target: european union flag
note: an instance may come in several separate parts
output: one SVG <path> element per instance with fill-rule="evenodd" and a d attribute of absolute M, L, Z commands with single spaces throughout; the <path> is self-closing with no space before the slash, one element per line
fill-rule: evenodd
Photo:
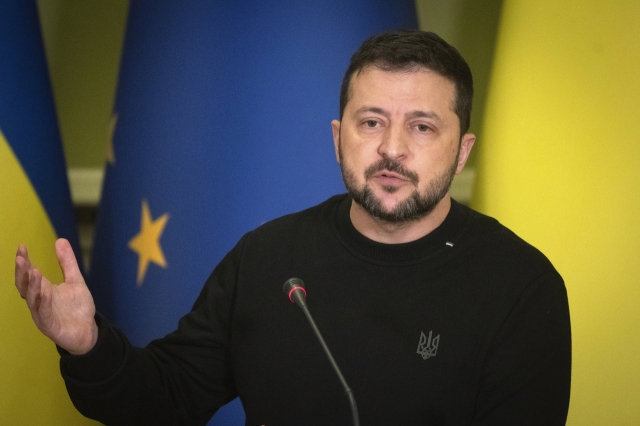
<path fill-rule="evenodd" d="M 69 425 L 96 424 L 82 417 L 71 404 L 59 372 L 58 357 L 54 344 L 41 334 L 34 325 L 24 302 L 10 283 L 14 281 L 13 269 L 9 266 L 19 244 L 29 245 L 31 257 L 46 276 L 59 283 L 62 279 L 54 249 L 54 242 L 59 236 L 69 239 L 78 254 L 80 254 L 65 166 L 43 47 L 35 1 L 9 1 L 0 3 L 0 257 L 4 265 L 0 270 L 0 376 L 0 424 L 62 424 Z"/>
<path fill-rule="evenodd" d="M 344 190 L 332 143 L 330 121 L 338 116 L 338 100 L 341 80 L 351 55 L 366 37 L 391 28 L 416 27 L 415 6 L 411 0 L 256 1 L 131 1 L 113 122 L 112 150 L 107 166 L 97 228 L 90 283 L 98 307 L 139 346 L 176 328 L 178 318 L 188 312 L 207 276 L 244 233 L 273 218 L 316 204 Z M 228 416 L 226 424 L 245 424 L 241 413 Z"/>

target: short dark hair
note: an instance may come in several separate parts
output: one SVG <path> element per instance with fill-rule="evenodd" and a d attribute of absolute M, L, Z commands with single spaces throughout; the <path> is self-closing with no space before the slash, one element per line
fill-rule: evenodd
<path fill-rule="evenodd" d="M 359 73 L 369 65 L 385 71 L 411 71 L 415 68 L 424 67 L 448 79 L 454 83 L 456 91 L 454 110 L 459 119 L 461 136 L 469 130 L 473 91 L 472 75 L 469 66 L 457 50 L 434 33 L 415 30 L 394 30 L 368 38 L 353 55 L 342 82 L 340 97 L 340 118 L 342 119 L 346 105 L 350 97 L 350 85 L 353 75 Z"/>

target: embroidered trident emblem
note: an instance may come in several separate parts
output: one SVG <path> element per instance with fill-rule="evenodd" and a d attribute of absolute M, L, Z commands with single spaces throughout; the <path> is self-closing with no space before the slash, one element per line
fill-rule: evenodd
<path fill-rule="evenodd" d="M 422 331 L 420 337 L 419 344 L 417 350 L 417 354 L 421 355 L 424 361 L 425 360 L 436 355 L 438 347 L 440 335 L 439 335 L 432 339 L 432 331 L 429 332 L 428 338 Z"/>

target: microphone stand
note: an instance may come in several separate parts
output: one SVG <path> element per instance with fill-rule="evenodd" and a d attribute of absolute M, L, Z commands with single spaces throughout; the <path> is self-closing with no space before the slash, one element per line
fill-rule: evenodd
<path fill-rule="evenodd" d="M 299 306 L 302 310 L 318 339 L 329 360 L 341 383 L 349 400 L 352 416 L 353 426 L 360 426 L 357 407 L 354 395 L 343 376 L 327 345 L 313 319 L 306 305 L 304 283 L 299 278 L 290 278 L 285 284 L 283 290 L 289 296 L 290 300 Z"/>

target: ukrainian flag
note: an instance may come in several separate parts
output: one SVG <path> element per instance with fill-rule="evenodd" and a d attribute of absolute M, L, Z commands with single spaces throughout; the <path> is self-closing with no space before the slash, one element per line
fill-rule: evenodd
<path fill-rule="evenodd" d="M 480 152 L 477 190 L 473 198 L 473 206 L 497 218 L 544 252 L 559 270 L 566 282 L 571 313 L 573 341 L 572 393 L 567 426 L 640 424 L 640 364 L 637 357 L 640 352 L 640 260 L 640 136 L 640 3 L 636 0 L 612 0 L 605 3 L 579 0 L 509 0 L 504 3 L 482 137 L 476 145 Z"/>
<path fill-rule="evenodd" d="M 62 280 L 53 245 L 57 237 L 64 237 L 70 240 L 79 254 L 77 239 L 63 156 L 49 81 L 35 1 L 9 1 L 0 3 L 0 147 L 0 257 L 3 265 L 0 274 L 0 425 L 72 425 L 95 424 L 79 414 L 69 400 L 58 367 L 59 357 L 53 343 L 41 334 L 32 322 L 28 309 L 14 287 L 13 261 L 18 244 L 27 244 L 34 263 L 54 282 Z"/>
<path fill-rule="evenodd" d="M 413 0 L 273 0 L 220 1 L 196 0 L 187 2 L 131 1 L 113 120 L 114 127 L 112 149 L 107 167 L 97 225 L 90 284 L 98 309 L 125 331 L 134 343 L 142 345 L 175 329 L 179 317 L 189 311 L 207 276 L 244 233 L 273 218 L 309 207 L 344 190 L 333 148 L 330 121 L 338 117 L 340 83 L 352 53 L 369 36 L 392 28 L 417 26 Z M 242 411 L 236 407 L 237 414 L 217 414 L 219 424 L 244 424 Z"/>

